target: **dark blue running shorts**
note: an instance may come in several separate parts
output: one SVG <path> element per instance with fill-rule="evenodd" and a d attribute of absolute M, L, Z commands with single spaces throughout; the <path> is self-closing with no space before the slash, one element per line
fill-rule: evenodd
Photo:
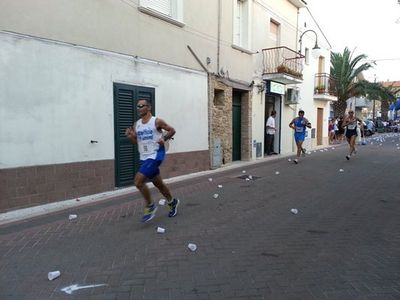
<path fill-rule="evenodd" d="M 146 160 L 139 162 L 141 163 L 140 165 L 139 172 L 146 176 L 148 179 L 152 179 L 158 175 L 160 174 L 159 166 L 161 165 L 162 161 L 163 160 L 146 159 Z"/>

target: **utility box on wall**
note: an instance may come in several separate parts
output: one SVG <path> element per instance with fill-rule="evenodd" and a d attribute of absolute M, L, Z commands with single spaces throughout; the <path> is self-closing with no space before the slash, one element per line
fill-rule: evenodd
<path fill-rule="evenodd" d="M 219 138 L 215 138 L 213 142 L 212 155 L 212 159 L 211 168 L 214 169 L 221 167 L 222 161 L 222 156 L 221 141 Z"/>

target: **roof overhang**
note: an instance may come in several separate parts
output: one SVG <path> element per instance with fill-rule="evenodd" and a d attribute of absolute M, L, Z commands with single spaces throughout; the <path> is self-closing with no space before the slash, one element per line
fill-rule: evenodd
<path fill-rule="evenodd" d="M 284 84 L 298 84 L 303 82 L 303 80 L 296 77 L 291 76 L 285 73 L 270 73 L 268 74 L 263 74 L 262 78 L 264 79 L 262 80 L 269 80 Z"/>
<path fill-rule="evenodd" d="M 299 0 L 289 0 L 290 4 L 291 3 L 298 8 L 301 8 L 306 7 L 307 3 L 305 1 Z"/>

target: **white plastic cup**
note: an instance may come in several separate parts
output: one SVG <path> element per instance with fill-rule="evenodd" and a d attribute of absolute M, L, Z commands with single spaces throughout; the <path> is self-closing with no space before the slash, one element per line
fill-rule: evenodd
<path fill-rule="evenodd" d="M 160 199 L 159 201 L 159 205 L 164 206 L 166 204 L 166 200 L 164 199 Z"/>
<path fill-rule="evenodd" d="M 291 208 L 291 212 L 294 214 L 298 214 L 298 210 L 294 208 L 292 210 Z"/>
<path fill-rule="evenodd" d="M 196 251 L 197 247 L 197 245 L 193 243 L 189 243 L 188 246 L 188 247 L 192 252 Z"/>
<path fill-rule="evenodd" d="M 60 275 L 60 271 L 51 271 L 53 272 L 49 272 L 48 275 L 48 280 L 52 281 L 53 280 L 59 277 Z"/>
<path fill-rule="evenodd" d="M 165 233 L 165 228 L 159 227 L 157 227 L 157 233 Z"/>
<path fill-rule="evenodd" d="M 217 194 L 215 194 L 214 193 L 213 198 L 215 198 L 215 199 L 219 197 L 219 195 Z"/>
<path fill-rule="evenodd" d="M 77 218 L 77 215 L 75 214 L 70 214 L 68 218 L 70 219 L 68 220 L 72 220 Z"/>

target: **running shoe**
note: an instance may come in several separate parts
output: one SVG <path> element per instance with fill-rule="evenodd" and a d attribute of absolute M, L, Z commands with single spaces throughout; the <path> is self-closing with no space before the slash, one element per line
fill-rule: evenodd
<path fill-rule="evenodd" d="M 295 159 L 293 160 L 295 164 L 298 164 L 298 159 Z"/>
<path fill-rule="evenodd" d="M 346 159 L 349 160 L 350 160 L 350 156 L 348 155 L 346 155 Z"/>
<path fill-rule="evenodd" d="M 168 214 L 168 217 L 175 217 L 177 213 L 177 208 L 179 204 L 180 200 L 175 198 L 170 202 L 172 203 L 168 203 L 169 208 L 170 210 Z"/>
<path fill-rule="evenodd" d="M 157 210 L 157 206 L 153 203 L 153 204 L 144 208 L 144 214 L 142 218 L 142 222 L 147 222 L 154 218 L 156 210 Z"/>

